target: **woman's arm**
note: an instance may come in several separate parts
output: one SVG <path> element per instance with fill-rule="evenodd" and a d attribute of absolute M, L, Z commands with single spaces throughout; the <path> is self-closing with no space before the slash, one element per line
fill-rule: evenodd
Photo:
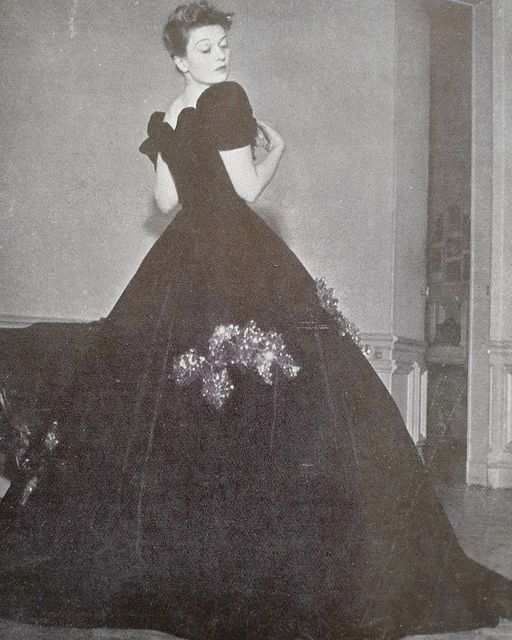
<path fill-rule="evenodd" d="M 173 177 L 166 163 L 159 152 L 156 167 L 156 173 L 155 200 L 160 211 L 165 214 L 169 214 L 179 203 L 178 195 Z"/>
<path fill-rule="evenodd" d="M 263 161 L 254 165 L 251 147 L 247 146 L 242 148 L 219 152 L 223 161 L 236 193 L 243 199 L 250 202 L 254 201 L 262 192 L 274 176 L 285 148 L 284 142 L 277 132 L 267 125 L 260 123 L 270 145 L 270 151 Z"/>

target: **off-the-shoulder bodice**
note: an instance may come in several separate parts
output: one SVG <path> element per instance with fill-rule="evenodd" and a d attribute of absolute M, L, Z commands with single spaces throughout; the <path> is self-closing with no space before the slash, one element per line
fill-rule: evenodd
<path fill-rule="evenodd" d="M 245 91 L 237 82 L 226 81 L 211 86 L 204 91 L 199 98 L 195 107 L 187 107 L 180 112 L 175 129 L 164 120 L 165 113 L 157 111 L 151 115 L 148 125 L 148 137 L 140 147 L 140 151 L 146 155 L 155 163 L 159 152 L 168 165 L 175 181 L 180 202 L 185 206 L 201 207 L 205 205 L 217 207 L 222 204 L 231 203 L 239 198 L 236 194 L 218 151 L 240 148 L 252 144 L 256 136 L 257 127 L 249 100 Z"/>

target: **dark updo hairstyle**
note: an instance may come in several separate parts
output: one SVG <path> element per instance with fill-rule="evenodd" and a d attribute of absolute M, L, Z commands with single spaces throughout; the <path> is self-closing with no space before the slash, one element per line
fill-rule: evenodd
<path fill-rule="evenodd" d="M 192 2 L 178 6 L 169 18 L 163 32 L 163 38 L 166 48 L 172 57 L 185 55 L 188 41 L 189 32 L 196 28 L 209 25 L 221 25 L 227 32 L 230 28 L 233 14 L 223 12 L 210 5 L 207 0 L 201 0 L 198 2 Z"/>

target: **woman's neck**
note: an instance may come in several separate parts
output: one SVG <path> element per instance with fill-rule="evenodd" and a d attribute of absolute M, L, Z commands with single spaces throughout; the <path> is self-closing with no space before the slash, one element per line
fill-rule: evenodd
<path fill-rule="evenodd" d="M 200 95 L 211 85 L 207 85 L 193 82 L 186 82 L 183 92 L 174 100 L 165 116 L 165 121 L 169 123 L 174 128 L 176 126 L 179 115 L 183 109 L 191 107 L 195 108 Z"/>
<path fill-rule="evenodd" d="M 207 89 L 209 85 L 201 84 L 193 82 L 195 83 L 186 83 L 184 90 L 181 97 L 182 97 L 183 106 L 188 107 L 195 107 L 198 99 L 203 92 Z"/>

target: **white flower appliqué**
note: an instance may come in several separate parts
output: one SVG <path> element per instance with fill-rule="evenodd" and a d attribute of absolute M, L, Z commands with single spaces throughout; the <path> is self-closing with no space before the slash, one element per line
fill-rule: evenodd
<path fill-rule="evenodd" d="M 336 320 L 339 326 L 341 335 L 345 336 L 348 335 L 356 344 L 366 357 L 371 357 L 373 352 L 372 347 L 366 343 L 362 343 L 360 332 L 356 324 L 350 321 L 338 308 L 338 300 L 335 296 L 333 287 L 327 287 L 325 278 L 317 278 L 315 281 L 317 294 L 322 307 Z"/>
<path fill-rule="evenodd" d="M 173 367 L 174 379 L 180 386 L 202 379 L 202 395 L 207 401 L 218 409 L 222 407 L 233 391 L 234 386 L 228 372 L 227 366 L 238 366 L 256 371 L 268 385 L 273 385 L 275 373 L 278 368 L 288 378 L 296 377 L 300 368 L 289 353 L 281 335 L 275 332 L 261 330 L 253 320 L 243 327 L 231 324 L 217 326 L 209 340 L 207 356 L 200 355 L 195 349 L 191 349 L 174 359 Z"/>

